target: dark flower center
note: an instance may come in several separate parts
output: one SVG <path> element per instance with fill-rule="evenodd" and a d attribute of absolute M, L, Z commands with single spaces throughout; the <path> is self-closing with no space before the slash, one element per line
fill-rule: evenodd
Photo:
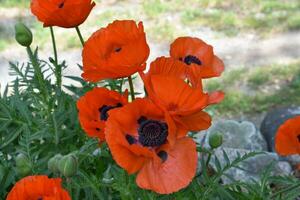
<path fill-rule="evenodd" d="M 297 137 L 299 144 L 300 142 L 300 133 Z"/>
<path fill-rule="evenodd" d="M 184 60 L 183 58 L 179 58 L 180 61 L 182 61 L 188 65 L 191 65 L 193 63 L 198 65 L 202 65 L 202 63 L 197 57 L 192 55 L 189 55 L 185 57 L 184 56 Z"/>
<path fill-rule="evenodd" d="M 36 200 L 43 200 L 43 197 L 40 197 Z"/>
<path fill-rule="evenodd" d="M 166 123 L 156 120 L 151 120 L 144 118 L 146 117 L 142 117 L 138 120 L 140 127 L 139 125 L 138 132 L 139 136 L 138 140 L 143 146 L 150 147 L 156 147 L 161 145 L 165 143 L 168 135 L 168 127 Z"/>
<path fill-rule="evenodd" d="M 112 106 L 104 105 L 100 108 L 98 109 L 100 113 L 100 120 L 106 121 L 107 120 L 109 116 L 108 115 L 108 111 L 115 108 L 122 107 L 122 104 L 120 103 L 116 104 L 118 105 Z"/>
<path fill-rule="evenodd" d="M 59 8 L 63 8 L 64 7 L 64 3 L 66 2 L 61 2 L 58 6 Z"/>

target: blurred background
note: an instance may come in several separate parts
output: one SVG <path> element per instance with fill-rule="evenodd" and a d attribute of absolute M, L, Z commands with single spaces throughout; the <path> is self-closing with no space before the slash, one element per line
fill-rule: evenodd
<path fill-rule="evenodd" d="M 225 63 L 226 69 L 221 78 L 216 78 L 205 81 L 205 88 L 210 91 L 223 89 L 226 93 L 226 97 L 222 104 L 213 107 L 210 111 L 223 118 L 246 119 L 260 123 L 264 113 L 273 108 L 300 104 L 300 0 L 295 0 L 168 0 L 105 0 L 96 2 L 96 6 L 87 20 L 80 28 L 86 40 L 94 31 L 116 19 L 134 19 L 138 21 L 143 21 L 151 51 L 148 63 L 158 56 L 168 55 L 169 45 L 176 37 L 188 35 L 200 38 L 214 46 L 214 51 Z M 16 21 L 21 20 L 31 27 L 34 34 L 34 46 L 38 46 L 40 51 L 40 58 L 45 59 L 52 55 L 52 48 L 49 28 L 44 28 L 29 11 L 30 0 L 0 0 L 0 75 L 1 91 L 13 77 L 9 77 L 9 61 L 16 62 L 26 62 L 26 50 L 15 43 L 13 28 Z M 58 45 L 59 60 L 67 60 L 68 68 L 64 71 L 64 75 L 81 75 L 76 63 L 81 63 L 81 47 L 75 29 L 54 28 Z"/>

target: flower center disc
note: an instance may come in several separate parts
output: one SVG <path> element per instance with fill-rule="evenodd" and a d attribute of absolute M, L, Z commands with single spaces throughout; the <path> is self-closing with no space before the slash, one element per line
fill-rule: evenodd
<path fill-rule="evenodd" d="M 138 131 L 139 137 L 139 142 L 144 146 L 150 147 L 154 147 L 159 146 L 165 143 L 168 135 L 168 127 L 166 123 L 155 120 L 143 120 L 140 124 Z"/>
<path fill-rule="evenodd" d="M 300 134 L 298 134 L 297 137 L 299 144 L 300 142 Z"/>

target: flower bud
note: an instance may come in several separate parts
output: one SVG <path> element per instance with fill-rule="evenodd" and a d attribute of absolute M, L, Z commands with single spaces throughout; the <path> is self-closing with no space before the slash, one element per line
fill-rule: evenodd
<path fill-rule="evenodd" d="M 70 177 L 76 174 L 77 173 L 78 163 L 77 159 L 74 154 L 71 154 L 64 156 L 59 160 L 58 165 L 59 172 L 66 177 Z"/>
<path fill-rule="evenodd" d="M 26 176 L 30 174 L 32 170 L 32 166 L 30 161 L 29 160 L 27 156 L 21 153 L 19 154 L 18 154 L 15 160 L 16 162 L 16 169 L 18 174 L 23 177 L 24 176 Z"/>
<path fill-rule="evenodd" d="M 33 38 L 33 37 L 32 33 L 28 27 L 24 24 L 20 22 L 15 25 L 15 38 L 17 42 L 21 45 L 25 47 L 29 47 L 31 45 Z"/>
<path fill-rule="evenodd" d="M 217 132 L 213 133 L 212 132 L 209 136 L 209 144 L 212 149 L 218 148 L 218 147 L 222 145 L 223 139 L 223 137 L 221 133 Z"/>
<path fill-rule="evenodd" d="M 51 172 L 56 173 L 58 173 L 59 172 L 58 165 L 59 162 L 62 157 L 62 155 L 60 154 L 58 154 L 53 157 L 49 159 L 48 164 L 48 168 Z"/>

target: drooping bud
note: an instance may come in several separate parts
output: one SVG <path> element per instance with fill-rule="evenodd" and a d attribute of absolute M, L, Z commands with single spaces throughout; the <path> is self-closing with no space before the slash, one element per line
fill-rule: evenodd
<path fill-rule="evenodd" d="M 56 173 L 60 172 L 59 171 L 58 166 L 58 164 L 60 160 L 63 156 L 60 154 L 58 154 L 53 157 L 49 159 L 48 164 L 48 168 L 51 172 Z"/>
<path fill-rule="evenodd" d="M 213 133 L 212 132 L 209 136 L 209 144 L 212 149 L 218 148 L 218 147 L 222 145 L 223 139 L 223 137 L 221 133 L 217 132 Z"/>
<path fill-rule="evenodd" d="M 21 153 L 19 154 L 18 154 L 15 160 L 16 162 L 16 169 L 18 174 L 23 177 L 29 175 L 32 171 L 32 165 L 28 157 L 25 155 Z"/>
<path fill-rule="evenodd" d="M 70 177 L 76 174 L 77 173 L 78 163 L 76 156 L 72 154 L 71 154 L 64 156 L 59 160 L 58 167 L 60 173 L 66 177 Z"/>
<path fill-rule="evenodd" d="M 31 45 L 33 38 L 32 32 L 30 30 L 26 25 L 20 22 L 15 25 L 15 38 L 17 42 L 21 45 L 25 47 L 29 47 Z"/>

